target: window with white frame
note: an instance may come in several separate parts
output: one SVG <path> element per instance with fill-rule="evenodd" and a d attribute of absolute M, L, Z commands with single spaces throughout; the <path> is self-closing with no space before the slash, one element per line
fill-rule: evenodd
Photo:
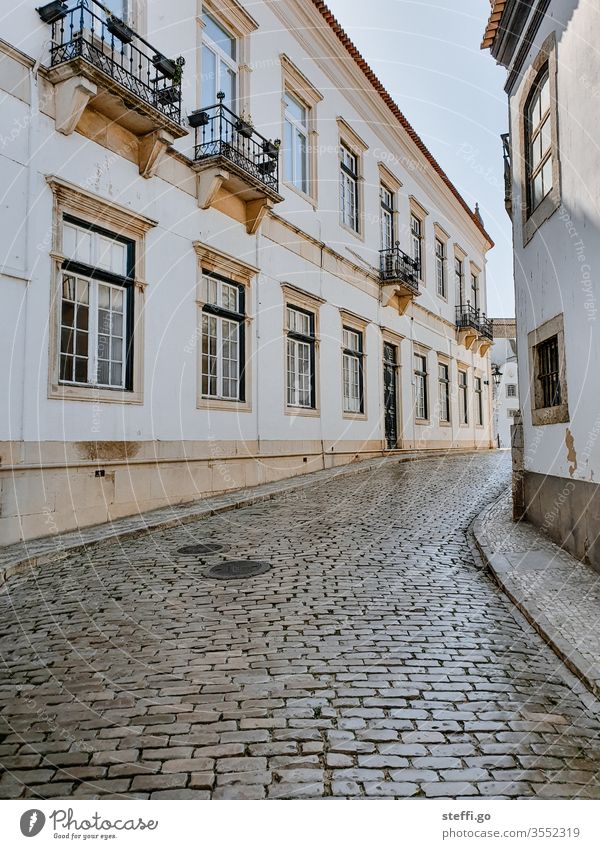
<path fill-rule="evenodd" d="M 394 215 L 394 193 L 381 183 L 380 188 L 380 210 L 381 246 L 382 250 L 391 250 L 394 246 L 395 238 Z"/>
<path fill-rule="evenodd" d="M 202 397 L 232 401 L 244 401 L 244 341 L 245 291 L 243 286 L 208 273 L 203 273 L 202 280 L 203 294 L 202 321 L 201 373 Z"/>
<path fill-rule="evenodd" d="M 476 273 L 472 272 L 471 275 L 471 295 L 470 299 L 471 305 L 475 310 L 479 310 L 479 278 Z"/>
<path fill-rule="evenodd" d="M 340 211 L 342 224 L 359 233 L 358 198 L 358 163 L 357 156 L 350 151 L 345 145 L 341 143 L 340 148 Z"/>
<path fill-rule="evenodd" d="M 201 102 L 203 107 L 207 107 L 217 103 L 217 94 L 221 92 L 225 93 L 224 104 L 232 110 L 236 112 L 238 67 L 237 60 L 237 43 L 235 38 L 208 13 L 203 13 L 201 95 Z"/>
<path fill-rule="evenodd" d="M 460 424 L 468 424 L 469 419 L 468 410 L 468 383 L 467 372 L 464 370 L 459 370 L 458 375 L 459 403 Z"/>
<path fill-rule="evenodd" d="M 62 224 L 62 246 L 64 258 L 61 274 L 59 369 L 59 382 L 66 384 L 84 385 L 115 389 L 132 389 L 132 355 L 134 283 L 133 277 L 134 259 L 134 243 L 101 229 L 65 215 Z"/>
<path fill-rule="evenodd" d="M 309 178 L 308 109 L 294 95 L 286 91 L 284 95 L 285 110 L 284 115 L 284 147 L 283 152 L 284 180 L 305 193 L 309 194 Z"/>
<path fill-rule="evenodd" d="M 439 404 L 439 416 L 440 422 L 446 423 L 450 423 L 450 392 L 449 369 L 448 364 L 439 362 L 438 365 L 438 382 Z"/>
<path fill-rule="evenodd" d="M 507 397 L 517 397 L 517 385 L 512 383 L 510 383 L 506 385 L 506 393 Z"/>
<path fill-rule="evenodd" d="M 455 276 L 456 294 L 457 302 L 462 306 L 464 306 L 464 264 L 462 258 L 458 256 L 455 256 Z"/>
<path fill-rule="evenodd" d="M 363 359 L 363 332 L 344 326 L 343 331 L 343 411 L 351 413 L 364 413 L 364 395 L 363 384 L 364 380 Z"/>
<path fill-rule="evenodd" d="M 443 298 L 447 298 L 446 245 L 441 239 L 436 238 L 435 243 L 436 271 L 437 295 Z"/>
<path fill-rule="evenodd" d="M 473 381 L 474 385 L 475 412 L 477 425 L 482 426 L 483 424 L 483 402 L 482 381 L 481 377 L 475 376 Z"/>
<path fill-rule="evenodd" d="M 428 420 L 428 384 L 427 359 L 425 355 L 419 354 L 414 354 L 415 400 L 415 419 Z"/>
<path fill-rule="evenodd" d="M 287 405 L 291 407 L 315 408 L 315 317 L 313 313 L 301 309 L 289 304 L 286 308 L 287 334 L 286 366 L 287 382 Z"/>
<path fill-rule="evenodd" d="M 423 235 L 423 223 L 420 218 L 413 214 L 411 214 L 411 219 L 410 223 L 411 229 L 412 257 L 418 264 L 418 270 L 419 278 L 422 279 Z"/>

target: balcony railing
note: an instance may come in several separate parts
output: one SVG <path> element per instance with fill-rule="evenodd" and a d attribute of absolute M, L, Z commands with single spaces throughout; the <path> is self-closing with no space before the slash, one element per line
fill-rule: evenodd
<path fill-rule="evenodd" d="M 181 76 L 184 59 L 172 60 L 167 58 L 96 0 L 81 0 L 73 5 L 55 0 L 37 9 L 41 19 L 52 26 L 50 54 L 52 67 L 78 58 L 82 58 L 133 94 L 174 122 L 181 123 Z"/>
<path fill-rule="evenodd" d="M 493 339 L 493 320 L 486 317 L 487 316 L 468 302 L 467 303 L 456 306 L 456 325 L 459 330 L 471 328 L 477 331 L 480 335 L 490 339 Z"/>
<path fill-rule="evenodd" d="M 270 190 L 278 194 L 279 189 L 279 142 L 269 140 L 256 131 L 252 125 L 238 116 L 223 103 L 224 94 L 218 93 L 219 103 L 198 111 L 190 117 L 190 122 L 197 131 L 194 159 L 199 162 L 217 157 L 223 157 Z"/>
<path fill-rule="evenodd" d="M 380 251 L 380 279 L 381 283 L 400 283 L 412 290 L 415 295 L 419 295 L 419 276 L 420 274 L 419 263 L 399 248 L 399 243 L 392 247 L 384 249 Z"/>

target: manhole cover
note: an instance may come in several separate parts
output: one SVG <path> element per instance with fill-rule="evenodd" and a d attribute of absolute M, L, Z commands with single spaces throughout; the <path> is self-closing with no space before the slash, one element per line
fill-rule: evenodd
<path fill-rule="evenodd" d="M 268 571 L 272 567 L 268 564 L 260 561 L 241 560 L 235 561 L 227 561 L 212 567 L 206 573 L 208 577 L 224 579 L 242 579 L 262 574 Z"/>
<path fill-rule="evenodd" d="M 186 555 L 186 554 L 193 555 L 200 555 L 220 552 L 224 549 L 224 545 L 217 543 L 200 543 L 196 544 L 185 546 L 178 549 L 178 553 Z"/>

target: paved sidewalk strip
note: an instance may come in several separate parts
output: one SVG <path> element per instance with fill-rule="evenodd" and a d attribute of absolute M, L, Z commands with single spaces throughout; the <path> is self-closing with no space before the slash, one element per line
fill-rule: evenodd
<path fill-rule="evenodd" d="M 390 463 L 400 463 L 457 455 L 467 455 L 477 453 L 470 451 L 437 451 L 426 450 L 400 453 L 361 461 L 284 479 L 250 488 L 239 489 L 223 494 L 165 507 L 160 509 L 68 532 L 60 533 L 0 548 L 0 587 L 12 576 L 31 568 L 60 561 L 78 549 L 105 543 L 110 544 L 152 531 L 185 525 L 213 515 L 271 499 L 280 494 L 308 487 L 317 482 L 377 469 Z"/>
<path fill-rule="evenodd" d="M 473 530 L 479 549 L 500 585 L 520 610 L 549 643 L 566 664 L 596 696 L 600 699 L 600 575 L 590 566 L 581 562 L 547 538 L 542 532 L 528 522 L 513 523 L 511 512 L 511 493 L 508 489 L 497 501 L 486 508 L 473 524 Z"/>

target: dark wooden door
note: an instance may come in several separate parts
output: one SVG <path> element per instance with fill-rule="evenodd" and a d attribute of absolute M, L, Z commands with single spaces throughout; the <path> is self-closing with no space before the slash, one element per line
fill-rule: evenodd
<path fill-rule="evenodd" d="M 383 365 L 384 373 L 384 408 L 385 436 L 388 449 L 393 449 L 397 447 L 398 434 L 397 431 L 397 380 L 396 376 L 397 366 L 397 347 L 389 343 L 384 343 L 384 361 Z"/>

